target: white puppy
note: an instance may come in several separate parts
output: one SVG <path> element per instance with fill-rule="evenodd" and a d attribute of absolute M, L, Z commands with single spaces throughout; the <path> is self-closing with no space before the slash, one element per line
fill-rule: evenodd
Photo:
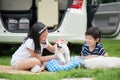
<path fill-rule="evenodd" d="M 62 62 L 63 64 L 67 64 L 70 63 L 70 51 L 67 45 L 67 41 L 66 41 L 63 39 L 59 39 L 55 41 L 55 46 L 54 44 L 55 48 L 55 53 Z"/>
<path fill-rule="evenodd" d="M 120 58 L 118 57 L 95 57 L 97 58 L 86 59 L 85 62 L 85 67 L 89 69 L 93 69 L 100 68 L 104 69 L 109 68 L 120 68 Z"/>

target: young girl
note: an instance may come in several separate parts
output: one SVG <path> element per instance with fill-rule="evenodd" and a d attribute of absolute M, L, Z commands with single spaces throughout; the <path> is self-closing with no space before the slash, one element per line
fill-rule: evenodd
<path fill-rule="evenodd" d="M 101 56 L 107 57 L 108 55 L 102 45 L 103 44 L 98 43 L 100 42 L 101 32 L 97 27 L 92 27 L 90 28 L 89 28 L 85 34 L 86 38 L 86 43 L 82 46 L 81 55 L 84 59 L 92 58 L 96 57 Z"/>
<path fill-rule="evenodd" d="M 37 22 L 39 23 L 35 23 L 31 28 L 26 39 L 25 40 L 22 44 L 12 56 L 11 63 L 11 64 L 13 68 L 13 69 L 20 70 L 26 70 L 31 69 L 32 72 L 39 72 L 45 68 L 45 66 L 44 62 L 48 61 L 49 60 L 57 57 L 56 55 L 44 56 L 42 56 L 43 49 L 46 48 L 48 51 L 53 52 L 54 52 L 54 46 L 53 46 L 49 43 L 47 37 L 48 39 L 48 31 L 45 25 L 41 23 Z"/>

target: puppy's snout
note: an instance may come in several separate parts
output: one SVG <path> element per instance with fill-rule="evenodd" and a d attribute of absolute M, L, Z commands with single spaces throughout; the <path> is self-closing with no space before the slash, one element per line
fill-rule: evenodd
<path fill-rule="evenodd" d="M 58 48 L 62 48 L 58 43 L 57 46 Z"/>

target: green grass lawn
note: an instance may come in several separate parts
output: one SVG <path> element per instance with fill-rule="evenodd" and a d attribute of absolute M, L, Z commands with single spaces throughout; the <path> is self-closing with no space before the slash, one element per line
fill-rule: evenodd
<path fill-rule="evenodd" d="M 93 78 L 96 80 L 120 80 L 120 69 L 97 69 L 91 70 L 82 68 L 78 69 L 76 68 L 77 69 L 73 69 L 70 71 L 66 71 L 56 72 L 52 74 L 50 73 L 41 73 L 36 75 L 34 74 L 29 75 L 25 74 L 27 75 L 23 74 L 14 74 L 0 73 L 0 78 L 5 78 L 9 80 L 61 80 L 63 78 L 80 78 L 84 77 Z M 120 49 L 119 44 L 120 46 L 120 41 L 116 40 L 103 40 L 101 41 L 104 46 L 104 47 L 109 55 L 110 56 L 115 56 L 120 57 Z M 4 56 L 0 57 L 0 65 L 10 65 L 10 61 L 11 57 L 10 55 L 8 56 Z M 72 54 L 74 54 L 73 52 Z"/>

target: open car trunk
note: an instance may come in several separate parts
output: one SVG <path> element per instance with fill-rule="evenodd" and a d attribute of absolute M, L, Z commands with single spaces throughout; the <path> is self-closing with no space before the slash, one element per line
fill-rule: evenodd
<path fill-rule="evenodd" d="M 58 26 L 62 19 L 63 15 L 65 12 L 71 0 L 0 0 L 0 17 L 3 23 L 3 25 L 5 28 L 7 30 L 11 32 L 19 33 L 24 32 L 28 32 L 28 31 L 34 23 L 38 21 L 38 22 L 42 22 L 43 23 L 47 26 L 49 30 L 54 30 L 57 26 L 58 28 Z"/>

